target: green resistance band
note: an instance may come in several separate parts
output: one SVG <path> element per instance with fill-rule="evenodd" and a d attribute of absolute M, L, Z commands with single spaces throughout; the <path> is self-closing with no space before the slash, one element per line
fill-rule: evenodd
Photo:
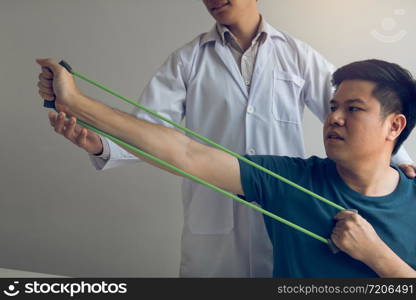
<path fill-rule="evenodd" d="M 340 210 L 346 210 L 345 208 L 297 184 L 249 160 L 243 156 L 230 150 L 199 134 L 183 126 L 132 100 L 112 90 L 76 71 L 72 69 L 68 63 L 62 60 L 59 64 L 67 69 L 70 73 L 132 105 L 137 107 L 200 140 L 216 148 L 221 150 L 242 161 L 280 180 L 303 192 Z M 328 244 L 334 253 L 339 251 L 331 239 L 326 239 L 308 230 L 259 207 L 238 197 L 237 196 L 211 184 L 176 167 L 119 139 L 80 120 L 76 120 L 78 124 L 90 130 L 111 140 L 117 144 L 124 147 L 129 150 L 139 154 L 163 166 L 176 172 L 181 175 L 212 189 L 234 200 L 266 215 L 276 220 L 308 235 L 324 243 Z M 55 108 L 55 101 L 44 100 L 44 107 Z"/>

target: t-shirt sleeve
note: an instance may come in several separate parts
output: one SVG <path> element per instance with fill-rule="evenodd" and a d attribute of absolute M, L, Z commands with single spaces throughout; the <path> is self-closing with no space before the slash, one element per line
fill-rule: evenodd
<path fill-rule="evenodd" d="M 270 201 L 273 199 L 278 199 L 280 195 L 284 195 L 287 188 L 294 189 L 286 183 L 240 160 L 240 178 L 246 201 L 255 202 L 266 208 L 270 207 Z M 296 183 L 303 174 L 306 166 L 306 162 L 304 159 L 281 156 L 259 155 L 252 156 L 246 155 L 245 157 L 251 161 L 291 181 Z"/>

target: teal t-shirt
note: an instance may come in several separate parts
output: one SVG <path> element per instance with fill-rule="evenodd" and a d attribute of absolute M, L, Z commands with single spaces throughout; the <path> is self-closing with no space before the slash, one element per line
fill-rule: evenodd
<path fill-rule="evenodd" d="M 314 157 L 307 159 L 273 156 L 260 156 L 245 156 L 260 165 L 346 208 L 357 209 L 360 215 L 372 225 L 382 240 L 400 257 L 412 267 L 416 269 L 416 184 L 414 180 L 409 179 L 400 171 L 400 182 L 396 188 L 391 194 L 380 197 L 368 197 L 353 190 L 346 185 L 338 173 L 334 162 L 329 159 Z M 333 255 L 327 245 L 303 233 L 265 216 L 265 224 L 273 245 L 274 265 L 273 277 L 377 277 L 376 273 L 363 263 L 352 258 L 343 251 Z M 304 193 L 281 181 L 245 163 L 240 161 L 241 181 L 247 201 L 255 201 L 265 209 L 273 213 L 324 237 L 329 238 L 335 223 L 333 217 L 340 211 L 335 208 Z"/>

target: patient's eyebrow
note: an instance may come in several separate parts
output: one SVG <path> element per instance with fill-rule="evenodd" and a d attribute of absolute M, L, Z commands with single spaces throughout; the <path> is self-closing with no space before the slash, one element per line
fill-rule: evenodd
<path fill-rule="evenodd" d="M 354 99 L 349 99 L 345 101 L 347 104 L 356 103 L 365 104 L 365 101 L 361 100 L 363 99 L 357 98 L 352 98 Z M 339 103 L 334 99 L 331 99 L 329 102 L 329 104 L 335 104 Z"/>

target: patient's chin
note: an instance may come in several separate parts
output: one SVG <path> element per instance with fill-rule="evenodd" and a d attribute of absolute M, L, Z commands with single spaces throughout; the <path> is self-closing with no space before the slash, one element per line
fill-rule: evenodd
<path fill-rule="evenodd" d="M 342 155 L 340 153 L 333 151 L 330 149 L 324 149 L 326 150 L 326 154 L 328 158 L 336 162 L 342 160 Z"/>

